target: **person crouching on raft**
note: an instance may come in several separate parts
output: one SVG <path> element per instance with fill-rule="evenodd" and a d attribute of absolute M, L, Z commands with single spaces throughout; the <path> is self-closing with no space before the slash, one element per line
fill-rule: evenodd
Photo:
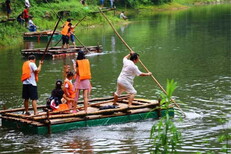
<path fill-rule="evenodd" d="M 153 74 L 151 72 L 145 73 L 141 72 L 135 64 L 138 62 L 139 62 L 139 54 L 132 52 L 130 54 L 126 55 L 123 59 L 123 67 L 121 72 L 117 80 L 117 89 L 115 93 L 114 94 L 114 101 L 113 105 L 117 105 L 118 97 L 119 96 L 120 96 L 122 92 L 126 92 L 129 94 L 128 105 L 129 106 L 131 106 L 134 99 L 135 95 L 137 92 L 133 86 L 133 81 L 136 75 L 137 76 L 149 76 Z"/>
<path fill-rule="evenodd" d="M 85 112 L 87 112 L 88 104 L 88 97 L 91 89 L 91 85 L 90 81 L 91 77 L 90 63 L 88 59 L 85 59 L 85 55 L 83 51 L 79 51 L 78 54 L 76 62 L 74 65 L 74 66 L 76 73 L 76 79 L 74 84 L 76 89 L 76 94 L 75 101 L 78 102 L 78 101 L 80 90 L 83 90 L 84 108 Z"/>
<path fill-rule="evenodd" d="M 75 113 L 76 113 L 76 103 L 74 99 L 76 95 L 75 90 L 75 89 L 72 83 L 72 78 L 73 80 L 74 74 L 72 72 L 69 72 L 68 71 L 67 76 L 64 82 L 64 93 L 68 99 L 67 98 L 67 102 L 69 109 L 72 109 L 72 112 Z"/>

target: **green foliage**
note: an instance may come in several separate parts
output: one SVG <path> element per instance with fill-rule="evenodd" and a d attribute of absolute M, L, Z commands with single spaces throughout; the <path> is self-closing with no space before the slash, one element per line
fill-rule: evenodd
<path fill-rule="evenodd" d="M 151 132 L 150 135 L 150 142 L 152 145 L 150 148 L 150 152 L 153 153 L 168 153 L 169 151 L 174 152 L 176 152 L 176 148 L 181 139 L 181 134 L 178 130 L 174 123 L 170 118 L 168 113 L 166 113 L 166 116 L 161 118 L 159 121 L 159 122 L 152 126 Z M 161 102 L 161 107 L 167 108 L 170 104 L 171 102 L 171 98 L 173 93 L 177 87 L 177 83 L 172 80 L 167 80 L 167 85 L 166 90 L 167 94 L 163 93 L 160 95 L 162 99 Z"/>
<path fill-rule="evenodd" d="M 161 99 L 160 105 L 166 107 L 168 107 L 170 105 L 173 93 L 176 89 L 177 87 L 177 82 L 174 82 L 174 80 L 167 80 L 167 84 L 166 89 L 167 94 L 166 95 L 163 91 L 159 91 Z"/>

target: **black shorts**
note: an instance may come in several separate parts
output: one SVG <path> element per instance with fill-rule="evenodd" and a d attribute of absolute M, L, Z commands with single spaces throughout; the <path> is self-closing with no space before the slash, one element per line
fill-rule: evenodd
<path fill-rule="evenodd" d="M 38 98 L 37 86 L 34 86 L 30 84 L 23 84 L 22 97 L 24 99 L 26 99 L 37 100 Z"/>
<path fill-rule="evenodd" d="M 65 35 L 62 35 L 62 39 L 63 43 L 62 41 L 63 45 L 65 44 L 69 44 L 69 36 Z"/>

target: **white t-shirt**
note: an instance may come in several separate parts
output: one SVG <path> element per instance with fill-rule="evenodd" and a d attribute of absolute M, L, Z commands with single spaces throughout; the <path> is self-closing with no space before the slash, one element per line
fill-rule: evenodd
<path fill-rule="evenodd" d="M 124 58 L 123 61 L 123 67 L 121 72 L 118 78 L 118 80 L 125 80 L 131 83 L 132 85 L 133 83 L 133 79 L 134 81 L 135 76 L 139 76 L 141 73 L 142 75 L 142 73 L 134 63 L 134 62 L 126 58 Z"/>
<path fill-rule="evenodd" d="M 28 77 L 28 79 L 23 81 L 23 84 L 32 84 L 33 86 L 37 86 L 36 79 L 35 81 L 35 76 L 34 72 L 38 69 L 35 63 L 31 62 L 29 63 L 31 75 L 29 79 Z"/>
<path fill-rule="evenodd" d="M 32 20 L 30 19 L 28 22 L 29 26 L 28 24 L 29 27 L 34 26 L 34 24 Z"/>

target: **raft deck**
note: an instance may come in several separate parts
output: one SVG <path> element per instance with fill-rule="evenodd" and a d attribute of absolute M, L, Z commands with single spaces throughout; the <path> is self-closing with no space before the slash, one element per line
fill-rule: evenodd
<path fill-rule="evenodd" d="M 85 48 L 81 46 L 77 46 L 75 48 L 72 44 L 69 48 L 63 48 L 60 46 L 53 47 L 49 48 L 47 52 L 45 52 L 45 48 L 26 49 L 21 50 L 21 54 L 24 56 L 31 55 L 31 54 L 36 55 L 44 55 L 49 56 L 55 58 L 60 57 L 71 56 L 75 55 L 81 50 L 85 52 L 86 54 L 95 53 L 101 53 L 102 51 L 102 47 L 101 45 L 95 46 L 86 46 L 86 48 Z M 87 48 L 88 50 L 85 49 Z"/>
<path fill-rule="evenodd" d="M 123 123 L 134 121 L 143 120 L 149 118 L 157 118 L 161 116 L 165 116 L 167 114 L 174 117 L 174 112 L 173 108 L 162 110 L 159 107 L 159 102 L 155 100 L 139 99 L 134 99 L 132 106 L 128 107 L 128 100 L 126 96 L 119 97 L 118 106 L 113 106 L 113 97 L 92 99 L 89 102 L 88 112 L 87 113 L 83 110 L 83 106 L 79 105 L 77 113 L 69 113 L 69 111 L 56 112 L 52 112 L 48 110 L 45 112 L 46 106 L 38 106 L 39 114 L 37 115 L 33 115 L 29 116 L 24 114 L 22 114 L 23 108 L 13 109 L 0 111 L 1 116 L 2 120 L 2 126 L 19 130 L 26 134 L 30 133 L 35 134 L 42 134 L 55 133 L 78 128 L 102 125 L 102 126 L 107 125 Z"/>

